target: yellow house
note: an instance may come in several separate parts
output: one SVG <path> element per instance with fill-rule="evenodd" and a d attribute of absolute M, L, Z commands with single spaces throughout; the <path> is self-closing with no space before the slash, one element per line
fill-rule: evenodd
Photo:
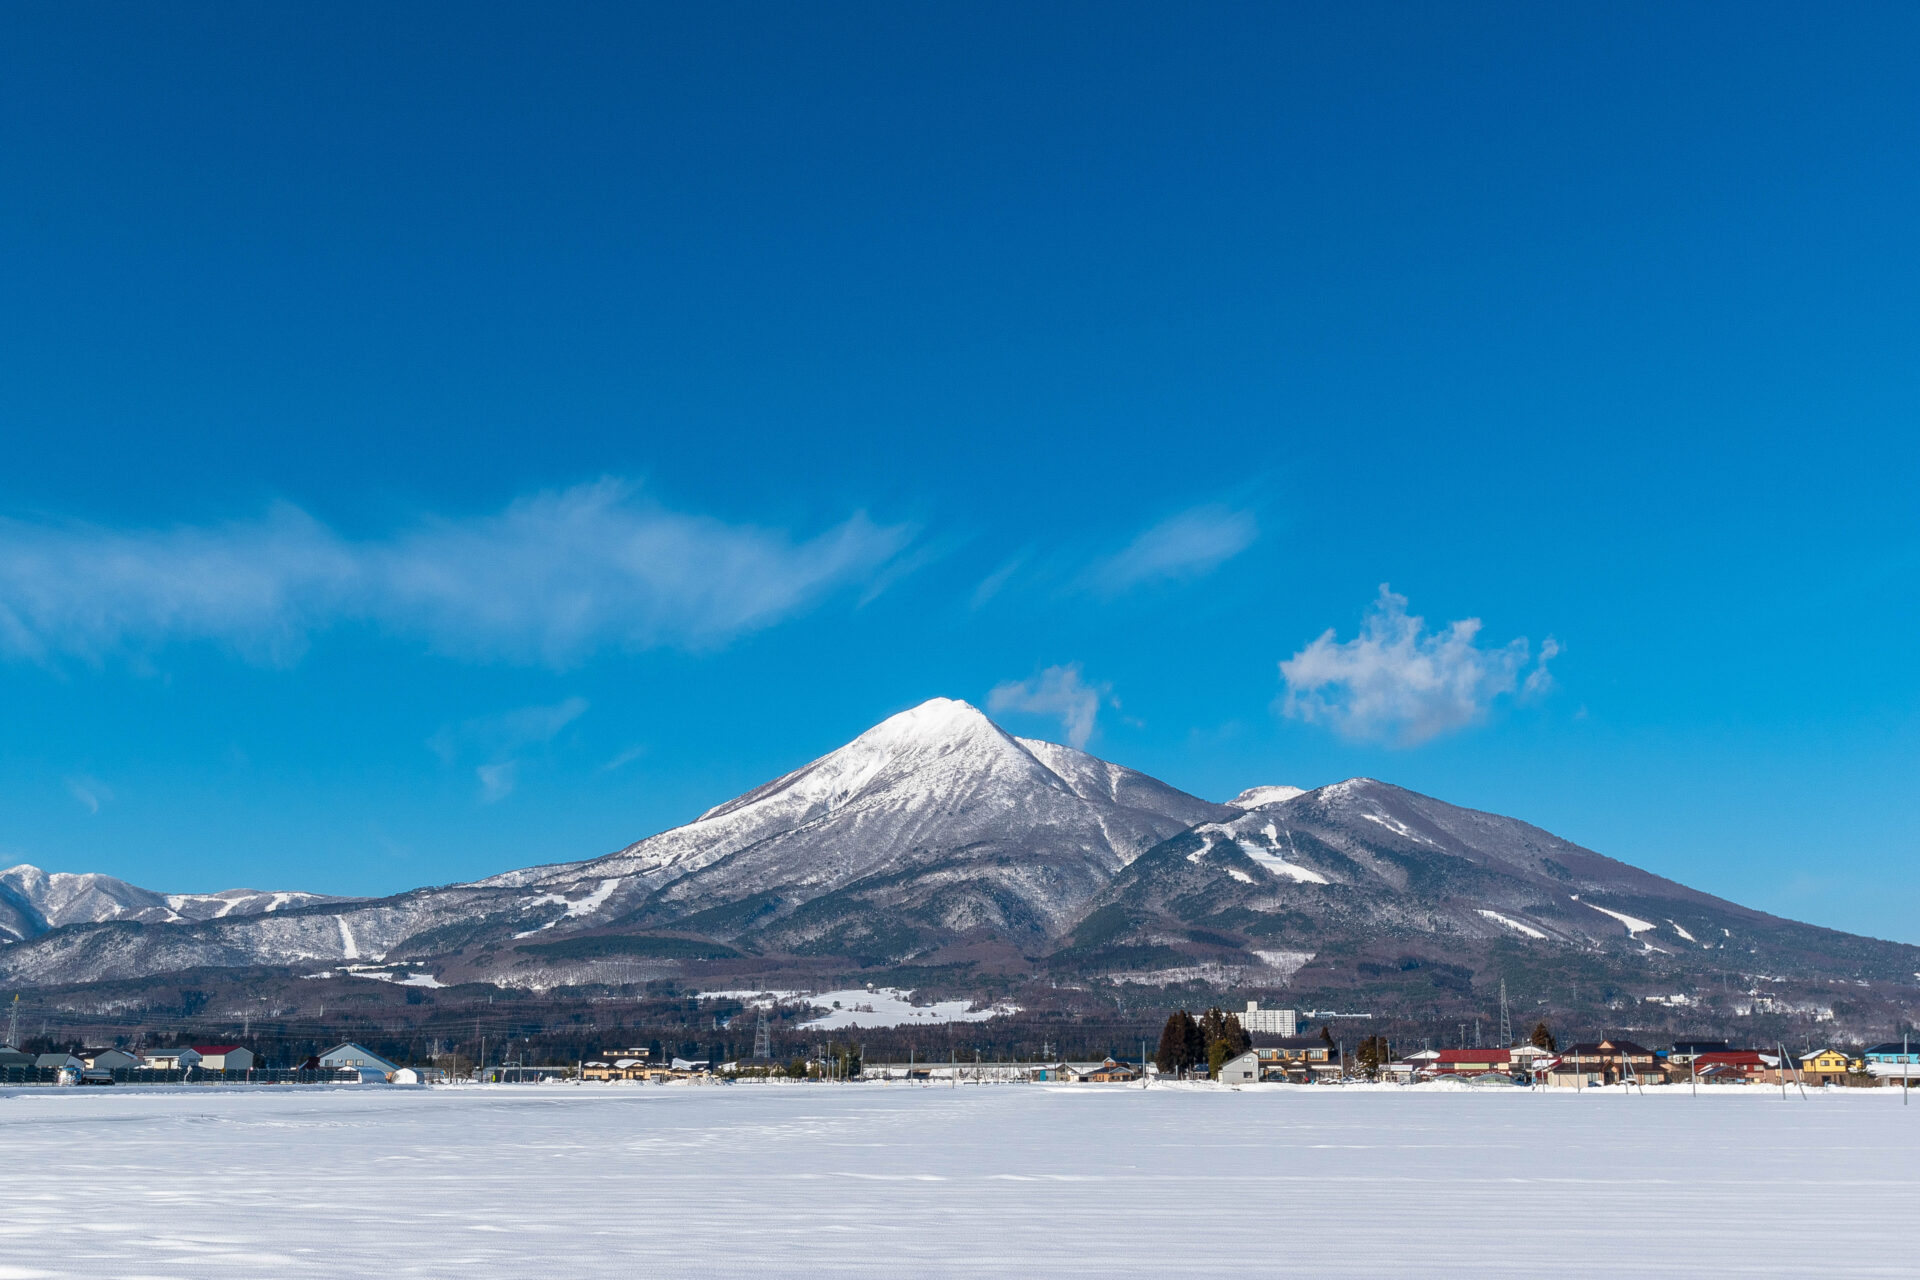
<path fill-rule="evenodd" d="M 1851 1065 L 1847 1055 L 1831 1047 L 1799 1056 L 1800 1071 L 1807 1084 L 1843 1083 Z"/>

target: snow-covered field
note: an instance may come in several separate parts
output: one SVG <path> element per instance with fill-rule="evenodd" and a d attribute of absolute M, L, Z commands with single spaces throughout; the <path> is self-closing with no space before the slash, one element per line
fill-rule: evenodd
<path fill-rule="evenodd" d="M 561 1086 L 407 1090 L 386 1087 L 0 1090 L 0 1277 L 261 1274 L 284 1276 L 706 1275 L 1077 1276 L 1294 1271 L 1383 1275 L 1468 1271 L 1478 1275 L 1911 1276 L 1920 1242 L 1920 1106 L 1904 1110 L 1895 1091 L 1844 1091 L 1782 1101 L 1775 1091 L 1568 1093 L 999 1086 Z"/>

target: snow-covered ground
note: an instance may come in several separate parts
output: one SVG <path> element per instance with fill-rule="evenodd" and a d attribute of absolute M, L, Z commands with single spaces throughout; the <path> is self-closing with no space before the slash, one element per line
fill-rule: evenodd
<path fill-rule="evenodd" d="M 292 1277 L 703 1275 L 1126 1276 L 1165 1272 L 1176 1255 L 1204 1269 L 1417 1275 L 1437 1268 L 1491 1277 L 1558 1275 L 1909 1276 L 1920 1239 L 1920 1112 L 1890 1090 L 1823 1092 L 1806 1101 L 1767 1090 L 1548 1093 L 1408 1090 L 836 1086 L 558 1086 L 417 1090 L 376 1087 L 0 1090 L 0 1144 L 9 1172 L 0 1201 L 0 1277 L 261 1274 Z"/>

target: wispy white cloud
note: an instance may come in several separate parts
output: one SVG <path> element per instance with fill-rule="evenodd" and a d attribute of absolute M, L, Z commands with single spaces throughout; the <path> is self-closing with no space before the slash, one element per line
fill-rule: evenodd
<path fill-rule="evenodd" d="M 991 713 L 1017 712 L 1059 717 L 1069 746 L 1082 749 L 1093 735 L 1102 704 L 1119 705 L 1107 683 L 1090 684 L 1085 681 L 1079 662 L 1049 667 L 1028 680 L 1003 682 L 989 692 L 988 708 Z"/>
<path fill-rule="evenodd" d="M 64 780 L 70 795 L 87 810 L 90 815 L 97 815 L 103 806 L 113 800 L 113 791 L 106 783 L 88 775 L 67 776 Z"/>
<path fill-rule="evenodd" d="M 45 661 L 62 654 L 90 658 L 193 638 L 227 644 L 253 660 L 282 663 L 296 659 L 314 631 L 339 620 L 364 620 L 452 655 L 565 665 L 603 648 L 711 647 L 799 612 L 839 588 L 869 582 L 913 540 L 908 527 L 877 525 L 861 513 L 811 538 L 669 510 L 615 480 L 525 496 L 494 516 L 425 519 L 383 540 L 347 540 L 294 506 L 278 505 L 258 520 L 160 530 L 119 530 L 90 525 L 0 520 L 0 654 Z"/>
<path fill-rule="evenodd" d="M 614 772 L 644 757 L 649 749 L 644 743 L 626 748 L 619 752 L 600 766 L 600 772 L 605 773 Z"/>
<path fill-rule="evenodd" d="M 492 804 L 504 798 L 511 793 L 517 784 L 518 760 L 509 760 L 478 766 L 475 771 L 482 788 L 481 798 L 483 803 Z"/>
<path fill-rule="evenodd" d="M 1030 556 L 1030 551 L 1022 551 L 991 572 L 977 584 L 970 598 L 970 607 L 977 611 L 993 599 L 1026 564 Z"/>
<path fill-rule="evenodd" d="M 1143 584 L 1204 576 L 1251 546 L 1259 536 L 1258 520 L 1252 511 L 1215 503 L 1198 506 L 1163 519 L 1137 535 L 1125 548 L 1090 565 L 1083 579 L 1093 590 L 1115 595 Z"/>
<path fill-rule="evenodd" d="M 523 753 L 530 748 L 546 746 L 589 709 L 588 700 L 575 696 L 556 704 L 528 706 L 443 727 L 427 743 L 445 764 L 452 765 L 463 757 L 482 759 L 473 771 L 480 784 L 482 801 L 490 804 L 506 797 L 517 785 Z"/>
<path fill-rule="evenodd" d="M 1525 670 L 1524 696 L 1543 696 L 1552 686 L 1545 664 L 1561 650 L 1557 641 L 1548 638 L 1529 671 L 1530 642 L 1523 637 L 1493 649 L 1479 644 L 1480 620 L 1471 618 L 1450 623 L 1445 629 L 1427 633 L 1424 618 L 1407 613 L 1407 600 L 1383 585 L 1356 638 L 1342 643 L 1332 628 L 1279 666 L 1286 689 L 1277 705 L 1286 716 L 1327 725 L 1346 738 L 1412 746 L 1481 721 L 1497 698 L 1515 692 Z"/>

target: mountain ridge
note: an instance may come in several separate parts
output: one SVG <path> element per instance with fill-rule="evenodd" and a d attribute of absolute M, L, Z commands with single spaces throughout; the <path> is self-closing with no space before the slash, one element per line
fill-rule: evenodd
<path fill-rule="evenodd" d="M 139 980 L 189 970 L 407 963 L 449 980 L 536 987 L 731 973 L 938 971 L 957 981 L 1060 980 L 1176 986 L 1202 975 L 1247 986 L 1357 982 L 1438 966 L 1470 973 L 1517 961 L 1619 987 L 1686 987 L 1735 967 L 1802 983 L 1893 982 L 1920 970 L 1920 949 L 1778 919 L 1592 851 L 1514 818 L 1467 809 L 1365 777 L 1312 788 L 1257 786 L 1220 805 L 1068 746 L 1013 736 L 965 702 L 937 698 L 884 720 L 848 743 L 674 827 L 595 858 L 537 866 L 372 900 L 270 895 L 187 910 L 130 899 L 103 920 L 74 919 L 0 947 L 0 977 L 29 986 Z"/>

